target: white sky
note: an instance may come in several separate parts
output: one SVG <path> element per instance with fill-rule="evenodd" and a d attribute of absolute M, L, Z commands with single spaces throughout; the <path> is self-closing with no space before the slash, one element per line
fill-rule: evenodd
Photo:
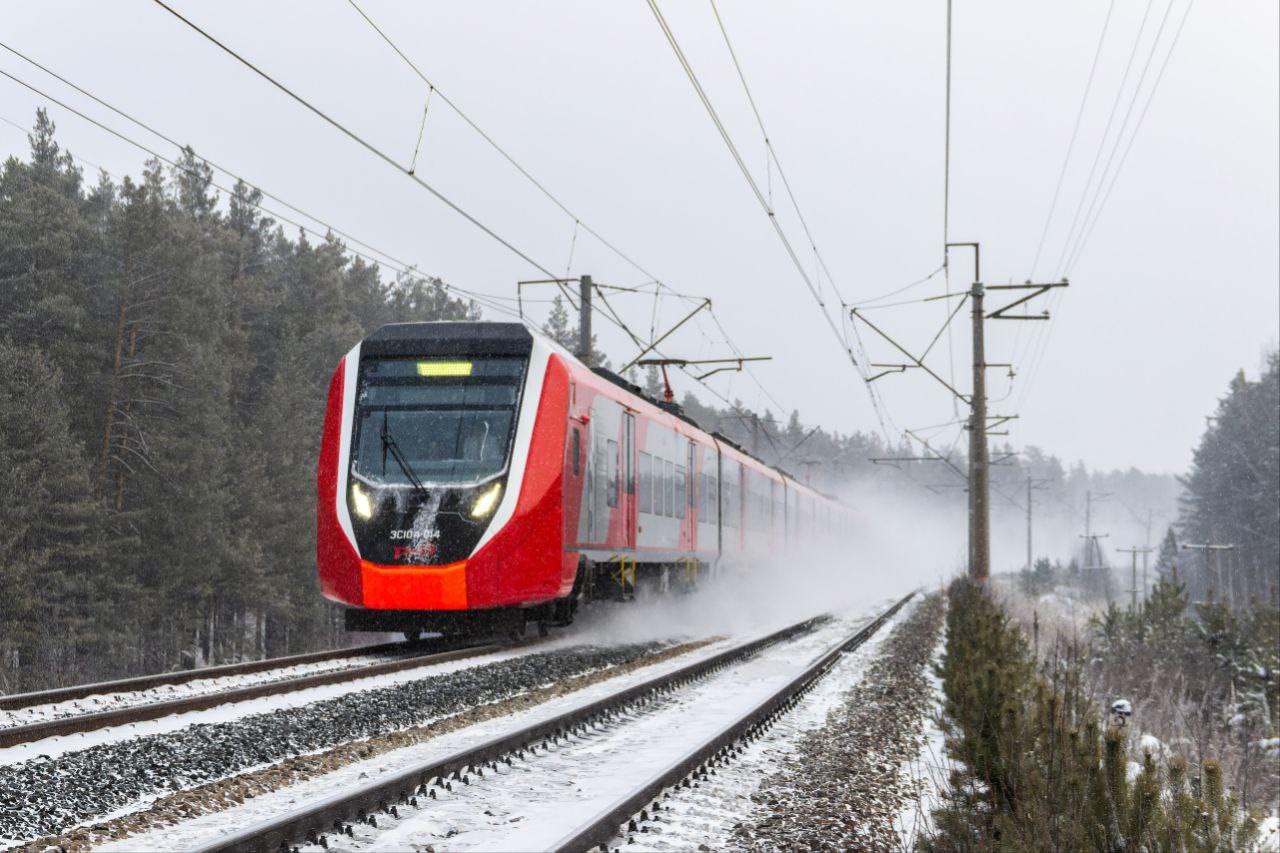
<path fill-rule="evenodd" d="M 1019 414 L 1010 438 L 1093 466 L 1182 471 L 1209 413 L 1236 369 L 1255 375 L 1263 352 L 1280 335 L 1280 109 L 1277 4 L 1261 0 L 1195 4 L 1128 159 L 1059 302 L 1039 370 L 1029 370 L 1046 323 L 989 323 L 988 361 L 1016 361 L 1021 372 L 1011 392 L 1000 370 L 990 370 L 993 412 Z M 868 398 L 689 85 L 644 2 L 401 3 L 367 0 L 364 7 L 437 85 L 587 223 L 676 290 L 711 297 L 726 329 L 745 353 L 775 356 L 754 373 L 778 404 L 840 431 L 879 429 Z M 724 0 L 720 9 L 777 151 L 843 297 L 868 299 L 926 275 L 941 263 L 945 4 L 760 3 Z M 2 40 L 283 198 L 422 270 L 488 294 L 515 296 L 515 280 L 542 276 L 404 177 L 280 94 L 149 1 L 107 3 L 47 2 L 6 7 Z M 1027 280 L 1108 6 L 1089 3 L 956 3 L 954 29 L 951 238 L 981 241 L 987 284 Z M 407 163 L 417 136 L 426 88 L 344 1 L 202 4 L 181 0 L 178 9 L 373 143 Z M 437 99 L 427 121 L 418 173 L 544 266 L 561 273 L 568 263 L 573 222 L 538 193 Z M 1059 258 L 1144 11 L 1151 10 L 1111 135 L 1124 118 L 1167 0 L 1118 0 L 1036 280 L 1060 276 Z M 708 4 L 666 0 L 662 10 L 757 179 L 767 187 L 763 145 Z M 893 426 L 916 427 L 952 419 L 947 395 L 924 376 L 891 376 L 878 381 Z M 141 153 L 54 107 L 61 138 L 74 153 L 119 174 L 140 172 Z M 876 312 L 875 319 L 918 351 L 930 340 L 945 309 L 936 302 Z M 580 232 L 570 272 L 624 286 L 646 278 Z M 145 135 L 1 50 L 0 66 L 141 139 Z M 667 354 L 704 358 L 727 352 L 712 323 L 672 337 Z M 1186 5 L 1175 0 L 1124 137 L 1132 133 Z M 0 78 L 0 117 L 28 126 L 40 98 Z M 725 373 L 709 381 L 750 406 L 777 408 L 749 377 Z M 617 300 L 623 315 L 648 335 L 653 301 L 634 295 Z M 814 260 L 772 174 L 778 213 L 809 268 Z M 967 389 L 967 311 L 953 338 L 956 379 Z M 22 133 L 0 124 L 0 153 L 24 153 Z M 862 336 L 875 361 L 901 361 L 866 328 Z M 631 354 L 621 335 L 601 327 L 601 339 L 615 359 Z M 952 287 L 968 285 L 971 257 L 953 256 Z M 929 361 L 944 376 L 950 371 L 944 336 Z M 658 326 L 687 309 L 664 300 Z M 940 277 L 905 297 L 942 292 Z"/>

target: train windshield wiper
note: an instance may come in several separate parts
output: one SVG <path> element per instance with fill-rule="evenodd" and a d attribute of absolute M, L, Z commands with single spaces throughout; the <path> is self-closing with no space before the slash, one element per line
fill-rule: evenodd
<path fill-rule="evenodd" d="M 386 410 L 384 408 L 381 432 L 381 439 L 383 451 L 383 470 L 385 474 L 387 452 L 389 452 L 413 487 L 420 492 L 427 493 L 427 489 L 417 477 L 412 468 L 404 457 L 397 442 L 392 435 L 389 429 Z"/>

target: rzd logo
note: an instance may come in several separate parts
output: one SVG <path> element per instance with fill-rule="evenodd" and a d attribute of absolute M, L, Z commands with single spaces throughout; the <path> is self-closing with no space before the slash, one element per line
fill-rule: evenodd
<path fill-rule="evenodd" d="M 393 559 L 398 560 L 404 560 L 413 558 L 430 559 L 434 557 L 438 550 L 437 546 L 433 543 L 422 543 L 422 544 L 407 546 L 393 546 Z"/>

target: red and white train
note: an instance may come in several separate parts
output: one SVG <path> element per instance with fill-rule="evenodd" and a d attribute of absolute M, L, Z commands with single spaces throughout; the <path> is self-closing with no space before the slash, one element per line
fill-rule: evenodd
<path fill-rule="evenodd" d="M 850 510 L 755 458 L 721 435 L 705 432 L 671 405 L 657 402 L 613 374 L 589 368 L 550 339 L 518 323 L 444 322 L 385 325 L 358 344 L 339 362 L 330 385 L 318 467 L 317 552 L 322 594 L 345 605 L 349 630 L 460 631 L 569 623 L 579 602 L 595 597 L 627 598 L 646 585 L 664 589 L 694 584 L 700 575 L 756 565 L 776 567 L 814 541 L 849 529 Z"/>

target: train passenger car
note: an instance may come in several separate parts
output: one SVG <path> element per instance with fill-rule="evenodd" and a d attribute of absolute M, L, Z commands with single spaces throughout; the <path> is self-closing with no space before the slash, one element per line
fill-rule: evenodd
<path fill-rule="evenodd" d="M 646 588 L 661 591 L 693 586 L 709 573 L 762 567 L 819 536 L 846 529 L 849 510 L 750 455 L 722 435 L 707 433 L 673 406 L 649 398 L 617 376 L 587 367 L 556 343 L 518 323 L 447 322 L 388 324 L 361 341 L 341 360 L 332 377 L 318 463 L 317 554 L 322 594 L 347 606 L 346 623 L 350 630 L 461 631 L 569 623 L 579 602 L 593 598 L 629 598 Z"/>

